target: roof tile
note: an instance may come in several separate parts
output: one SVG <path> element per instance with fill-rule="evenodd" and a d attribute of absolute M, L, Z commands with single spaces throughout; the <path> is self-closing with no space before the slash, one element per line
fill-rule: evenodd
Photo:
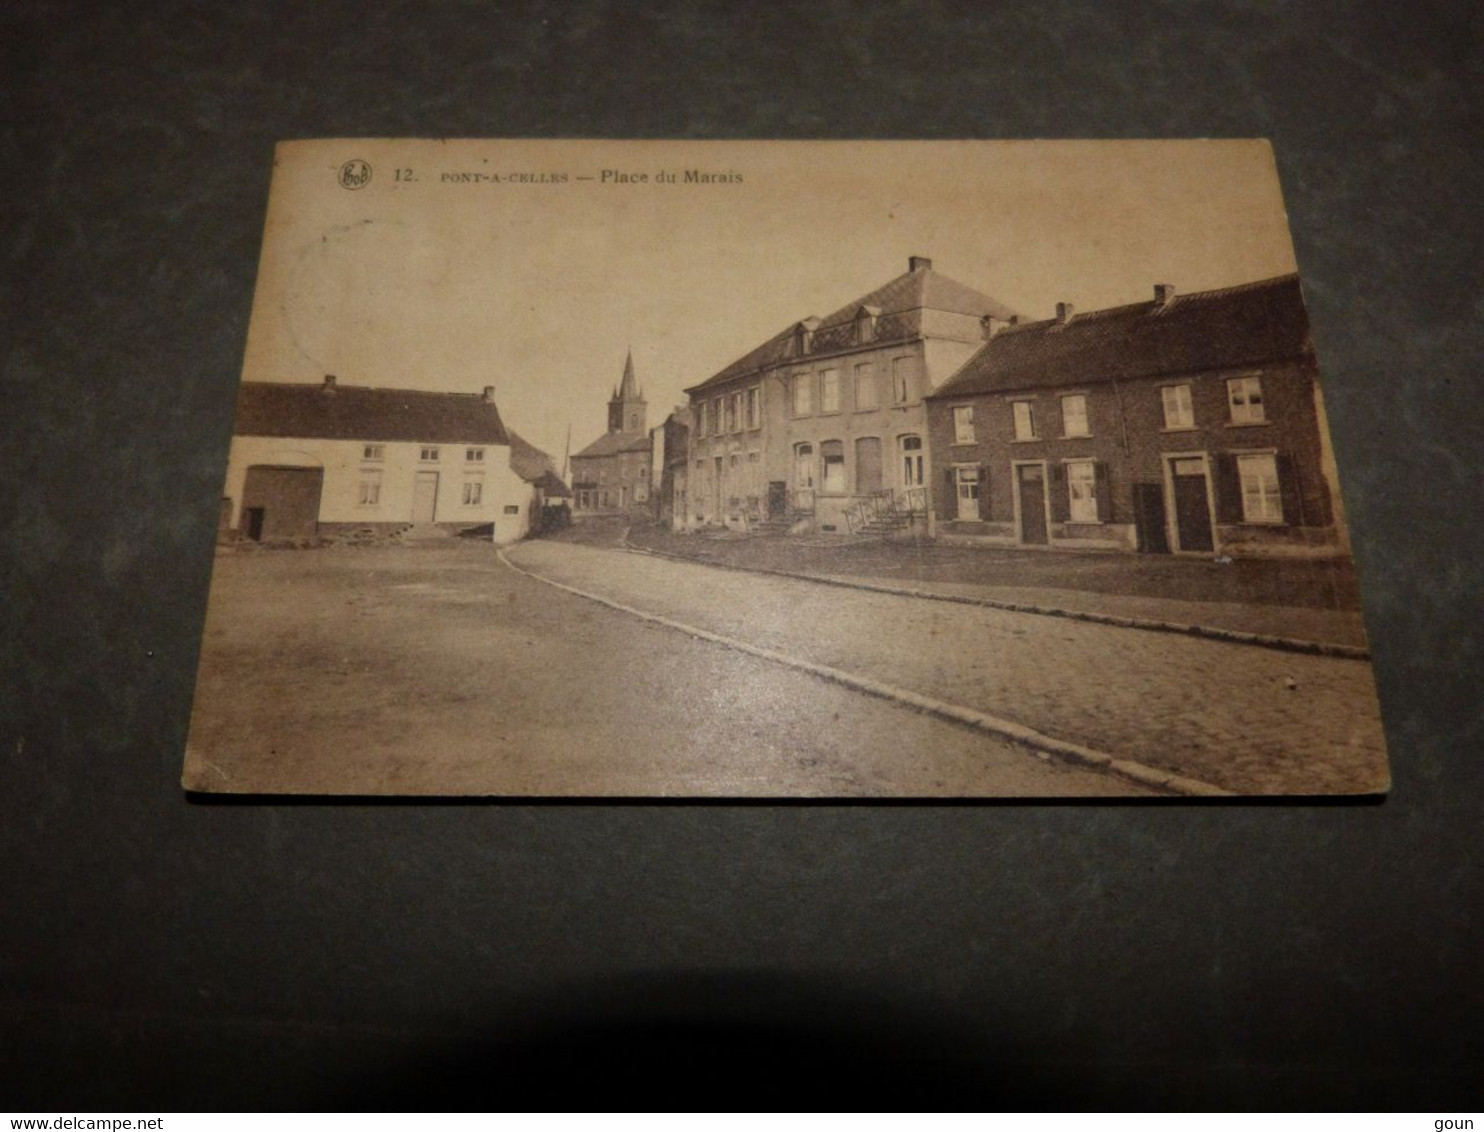
<path fill-rule="evenodd" d="M 1296 273 L 1222 289 L 1176 296 L 1166 304 L 1154 301 L 1072 315 L 1065 323 L 1049 320 L 1006 328 L 993 337 L 932 395 L 933 399 L 1235 367 L 1312 353 L 1308 322 Z"/>

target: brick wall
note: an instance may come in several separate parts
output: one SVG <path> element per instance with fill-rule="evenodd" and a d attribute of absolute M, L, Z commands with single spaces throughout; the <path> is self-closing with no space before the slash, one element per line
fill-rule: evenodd
<path fill-rule="evenodd" d="M 1334 500 L 1322 457 L 1313 367 L 1298 361 L 1196 375 L 1071 386 L 1056 389 L 934 399 L 928 403 L 932 504 L 940 523 L 949 522 L 957 512 L 953 466 L 979 464 L 981 528 L 954 528 L 947 533 L 975 533 L 1015 542 L 1014 461 L 1046 461 L 1052 544 L 1132 545 L 1136 484 L 1157 486 L 1170 512 L 1165 462 L 1169 453 L 1205 453 L 1209 462 L 1218 548 L 1256 553 L 1322 549 L 1336 544 Z M 1236 456 L 1246 451 L 1275 453 L 1282 500 L 1282 524 L 1264 525 L 1245 523 Z M 1089 459 L 1098 464 L 1098 524 L 1071 523 L 1065 461 Z M 1227 380 L 1240 375 L 1258 375 L 1261 385 L 1264 424 L 1235 425 L 1231 421 Z M 1170 429 L 1165 426 L 1163 386 L 1189 385 L 1194 428 Z M 1064 437 L 1061 398 L 1069 393 L 1085 395 L 1090 436 Z M 1015 439 L 1013 401 L 1029 401 L 1037 424 L 1035 440 Z M 956 443 L 953 408 L 972 406 L 974 443 Z"/>

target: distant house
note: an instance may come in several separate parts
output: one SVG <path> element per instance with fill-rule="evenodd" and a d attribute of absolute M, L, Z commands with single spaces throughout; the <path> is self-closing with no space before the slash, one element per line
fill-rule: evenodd
<path fill-rule="evenodd" d="M 239 390 L 223 505 L 223 522 L 228 534 L 254 540 L 294 539 L 366 529 L 389 534 L 414 528 L 431 533 L 489 527 L 496 543 L 514 542 L 528 531 L 533 489 L 511 466 L 511 442 L 488 386 L 479 395 L 341 385 L 328 374 L 321 385 L 243 382 Z"/>
<path fill-rule="evenodd" d="M 621 513 L 650 502 L 652 442 L 646 426 L 647 406 L 637 382 L 631 353 L 627 356 L 620 386 L 615 389 L 608 405 L 608 431 L 571 458 L 572 485 L 575 498 L 574 517 L 608 513 Z"/>
<path fill-rule="evenodd" d="M 922 399 L 958 368 L 1014 313 L 1002 304 L 934 270 L 930 259 L 912 256 L 907 271 L 822 318 L 803 317 L 701 383 L 687 389 L 692 413 L 686 526 L 750 527 L 762 523 L 793 530 L 847 531 L 861 524 L 868 509 L 889 503 L 899 514 L 925 522 L 926 415 Z"/>
<path fill-rule="evenodd" d="M 568 521 L 570 514 L 559 518 L 557 512 L 564 508 L 569 510 L 572 492 L 560 475 L 554 462 L 548 454 L 527 442 L 513 430 L 506 429 L 511 446 L 510 467 L 531 487 L 530 514 L 530 532 L 535 533 L 545 525 Z"/>
<path fill-rule="evenodd" d="M 684 529 L 688 505 L 687 499 L 689 440 L 692 418 L 691 410 L 683 405 L 677 407 L 656 431 L 659 435 L 659 444 L 655 446 L 655 481 L 658 487 L 654 493 L 655 519 L 659 524 L 676 530 Z"/>
<path fill-rule="evenodd" d="M 1099 549 L 1188 554 L 1331 554 L 1344 548 L 1343 524 L 1309 329 L 1296 274 L 1184 296 L 1161 284 L 1150 301 L 1081 314 L 1060 303 L 1055 318 L 1001 329 L 928 400 L 934 534 L 947 541 L 1035 548 Z"/>

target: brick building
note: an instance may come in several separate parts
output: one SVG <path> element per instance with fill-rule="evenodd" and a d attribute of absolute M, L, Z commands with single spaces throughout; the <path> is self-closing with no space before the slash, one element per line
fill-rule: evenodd
<path fill-rule="evenodd" d="M 1324 555 L 1345 550 L 1343 523 L 1311 341 L 1297 275 L 1182 296 L 1159 284 L 1151 301 L 1078 315 L 1061 303 L 1054 319 L 1002 328 L 928 400 L 933 532 L 944 540 L 989 545 L 1231 555 Z"/>
<path fill-rule="evenodd" d="M 574 516 L 620 513 L 648 503 L 650 498 L 652 443 L 646 424 L 647 406 L 637 382 L 631 352 L 626 358 L 622 379 L 609 401 L 607 432 L 571 458 L 572 489 L 574 496 Z"/>
<path fill-rule="evenodd" d="M 880 504 L 925 523 L 925 395 L 968 360 L 990 333 L 1014 317 L 1008 307 L 935 271 L 929 258 L 912 256 L 906 272 L 822 318 L 804 317 L 701 383 L 688 389 L 692 419 L 685 527 L 722 526 L 748 528 L 764 523 L 794 530 L 847 531 L 862 523 L 867 508 Z"/>

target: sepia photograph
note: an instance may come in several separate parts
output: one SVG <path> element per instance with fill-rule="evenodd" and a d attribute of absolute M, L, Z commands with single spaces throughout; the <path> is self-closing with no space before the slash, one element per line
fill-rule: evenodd
<path fill-rule="evenodd" d="M 201 793 L 592 798 L 1169 798 L 1378 794 L 1389 787 L 1387 756 L 1322 385 L 1342 381 L 1317 355 L 1271 147 L 1266 141 L 760 142 L 340 139 L 279 144 L 222 495 L 183 787 Z"/>

